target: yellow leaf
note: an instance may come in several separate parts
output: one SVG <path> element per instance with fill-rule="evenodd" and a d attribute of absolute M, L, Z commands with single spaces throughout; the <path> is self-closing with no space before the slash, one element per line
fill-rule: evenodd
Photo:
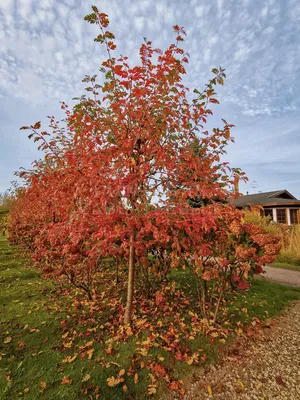
<path fill-rule="evenodd" d="M 88 356 L 88 359 L 91 359 L 93 355 L 94 351 L 94 349 L 92 348 L 90 349 L 86 352 Z"/>
<path fill-rule="evenodd" d="M 90 341 L 84 344 L 86 345 L 84 346 L 88 347 L 92 346 L 92 345 L 94 341 Z"/>
<path fill-rule="evenodd" d="M 155 394 L 156 392 L 157 391 L 155 386 L 153 385 L 149 385 L 148 388 L 148 394 L 151 395 Z"/>
<path fill-rule="evenodd" d="M 46 382 L 42 381 L 41 383 L 40 381 L 40 386 L 42 390 L 45 390 L 47 385 L 46 386 Z"/>
<path fill-rule="evenodd" d="M 25 388 L 23 392 L 26 393 L 28 393 L 30 389 L 29 388 Z"/>
<path fill-rule="evenodd" d="M 134 383 L 136 384 L 138 382 L 139 378 L 137 373 L 135 373 L 134 378 Z"/>
<path fill-rule="evenodd" d="M 148 352 L 149 351 L 145 348 L 137 348 L 137 350 L 136 348 L 137 352 L 143 356 L 147 356 Z"/>
<path fill-rule="evenodd" d="M 74 361 L 77 357 L 76 353 L 73 357 L 69 356 L 68 356 L 64 359 L 61 361 L 64 363 L 70 363 Z"/>
<path fill-rule="evenodd" d="M 12 338 L 9 336 L 4 339 L 4 343 L 7 344 L 11 342 Z"/>
<path fill-rule="evenodd" d="M 166 359 L 163 357 L 159 356 L 158 359 L 160 361 L 164 361 Z"/>
<path fill-rule="evenodd" d="M 88 374 L 86 374 L 83 378 L 81 382 L 86 382 L 90 379 L 90 375 Z"/>
<path fill-rule="evenodd" d="M 64 347 L 67 348 L 71 348 L 73 343 L 72 339 L 70 342 L 64 343 L 63 344 Z"/>
<path fill-rule="evenodd" d="M 149 373 L 148 376 L 150 377 L 152 385 L 153 384 L 156 382 L 156 379 L 153 374 Z"/>
<path fill-rule="evenodd" d="M 133 334 L 132 330 L 130 326 L 131 325 L 126 325 L 126 328 L 125 326 L 126 333 L 128 336 L 132 336 Z"/>
<path fill-rule="evenodd" d="M 125 373 L 125 369 L 121 369 L 119 373 L 119 377 L 123 376 Z"/>
<path fill-rule="evenodd" d="M 237 333 L 239 336 L 243 334 L 243 331 L 240 327 L 237 331 Z"/>
<path fill-rule="evenodd" d="M 212 395 L 212 389 L 210 385 L 208 385 L 207 388 L 208 393 L 211 398 Z"/>
<path fill-rule="evenodd" d="M 122 390 L 125 392 L 127 392 L 128 389 L 126 385 L 123 385 Z"/>
<path fill-rule="evenodd" d="M 244 385 L 242 381 L 238 380 L 237 383 L 242 387 L 240 388 L 244 389 Z"/>

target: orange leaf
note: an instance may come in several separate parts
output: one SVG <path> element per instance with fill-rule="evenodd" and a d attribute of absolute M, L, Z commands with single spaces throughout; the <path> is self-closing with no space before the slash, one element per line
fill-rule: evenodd
<path fill-rule="evenodd" d="M 124 382 L 124 379 L 122 378 L 117 378 L 117 380 L 114 376 L 110 376 L 112 377 L 107 378 L 107 383 L 109 387 L 114 387 L 118 385 L 119 383 Z"/>
<path fill-rule="evenodd" d="M 138 374 L 136 373 L 135 372 L 134 379 L 134 383 L 136 384 L 139 380 Z"/>
<path fill-rule="evenodd" d="M 65 384 L 70 385 L 72 382 L 72 378 L 71 380 L 68 376 L 64 376 L 61 382 L 61 384 Z"/>

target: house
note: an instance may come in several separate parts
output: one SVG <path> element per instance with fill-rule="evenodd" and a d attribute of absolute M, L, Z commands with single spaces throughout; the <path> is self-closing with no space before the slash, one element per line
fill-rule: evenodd
<path fill-rule="evenodd" d="M 290 193 L 286 190 L 281 190 L 277 191 L 273 191 L 248 195 L 241 195 L 232 201 L 237 208 L 241 209 L 247 207 L 251 205 L 261 206 L 263 208 L 262 212 L 266 216 L 270 216 L 274 222 L 276 222 L 291 225 L 295 224 L 300 223 L 300 200 L 298 200 Z"/>

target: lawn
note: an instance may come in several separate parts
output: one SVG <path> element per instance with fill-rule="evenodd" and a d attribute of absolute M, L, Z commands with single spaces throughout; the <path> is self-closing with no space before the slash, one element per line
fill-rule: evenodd
<path fill-rule="evenodd" d="M 34 400 L 39 399 L 51 400 L 104 399 L 147 399 L 153 391 L 155 398 L 162 398 L 167 386 L 165 381 L 155 378 L 159 375 L 172 374 L 173 384 L 191 373 L 196 364 L 202 365 L 209 362 L 217 362 L 221 349 L 225 347 L 234 335 L 243 335 L 247 326 L 257 318 L 261 320 L 274 316 L 284 309 L 290 301 L 300 298 L 300 290 L 260 280 L 256 280 L 247 294 L 234 296 L 224 311 L 223 323 L 226 328 L 217 330 L 209 338 L 202 335 L 191 336 L 189 328 L 182 328 L 186 334 L 179 339 L 186 338 L 174 357 L 170 349 L 176 337 L 170 339 L 170 346 L 158 345 L 161 336 L 156 336 L 156 329 L 169 333 L 169 326 L 176 326 L 176 311 L 164 317 L 158 316 L 158 320 L 152 325 L 147 315 L 140 315 L 135 325 L 141 327 L 140 331 L 124 332 L 108 321 L 113 320 L 115 314 L 104 311 L 95 317 L 95 312 L 88 303 L 73 301 L 69 291 L 65 291 L 42 278 L 38 271 L 25 266 L 16 249 L 10 247 L 6 239 L 1 236 L 0 241 L 1 322 L 0 379 L 0 398 L 4 400 L 21 398 Z M 177 289 L 188 294 L 191 298 L 195 297 L 194 281 L 189 273 L 176 271 L 171 274 L 170 280 Z M 188 354 L 198 354 L 199 358 L 193 365 L 185 357 L 183 347 Z M 116 380 L 109 381 L 113 388 L 108 385 L 107 379 L 112 377 Z M 191 322 L 192 314 L 185 319 Z M 196 306 L 191 301 L 191 311 Z M 153 314 L 149 311 L 151 318 L 155 318 Z"/>

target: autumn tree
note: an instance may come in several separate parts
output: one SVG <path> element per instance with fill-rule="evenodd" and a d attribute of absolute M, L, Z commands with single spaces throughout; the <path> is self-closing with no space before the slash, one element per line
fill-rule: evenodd
<path fill-rule="evenodd" d="M 225 74 L 222 68 L 212 70 L 213 76 L 203 90 L 190 91 L 183 82 L 189 57 L 180 46 L 186 33 L 183 28 L 175 25 L 176 44 L 172 44 L 164 51 L 154 48 L 151 41 L 145 40 L 140 49 L 140 64 L 131 66 L 128 57 L 113 57 L 116 47 L 114 35 L 107 29 L 109 24 L 108 16 L 93 6 L 93 12 L 84 18 L 90 23 L 98 25 L 100 32 L 95 41 L 107 47 L 108 59 L 102 62 L 103 84 L 97 83 L 96 76 L 84 78 L 90 97 L 83 95 L 71 110 L 62 102 L 66 115 L 63 128 L 51 116 L 50 121 L 51 134 L 41 130 L 40 122 L 27 128 L 32 130 L 31 137 L 38 142 L 45 155 L 44 159 L 35 162 L 33 170 L 20 172 L 26 183 L 11 218 L 11 236 L 28 245 L 27 249 L 40 265 L 46 265 L 50 275 L 67 277 L 72 283 L 86 291 L 91 299 L 93 277 L 101 261 L 108 257 L 126 262 L 128 275 L 124 324 L 130 323 L 132 316 L 136 269 L 153 267 L 153 260 L 150 253 L 163 251 L 168 259 L 168 266 L 176 268 L 192 262 L 196 273 L 203 272 L 203 258 L 224 256 L 215 241 L 222 236 L 224 249 L 229 239 L 226 235 L 227 224 L 240 218 L 240 214 L 226 202 L 231 187 L 237 174 L 243 176 L 240 170 L 232 170 L 223 159 L 228 142 L 232 141 L 230 130 L 232 126 L 223 120 L 224 126 L 210 132 L 204 127 L 211 112 L 210 105 L 217 103 L 215 85 L 224 83 Z M 201 207 L 190 207 L 189 199 L 206 199 Z M 224 217 L 227 209 L 230 216 L 230 222 Z M 162 258 L 157 257 L 155 262 L 161 266 Z"/>

